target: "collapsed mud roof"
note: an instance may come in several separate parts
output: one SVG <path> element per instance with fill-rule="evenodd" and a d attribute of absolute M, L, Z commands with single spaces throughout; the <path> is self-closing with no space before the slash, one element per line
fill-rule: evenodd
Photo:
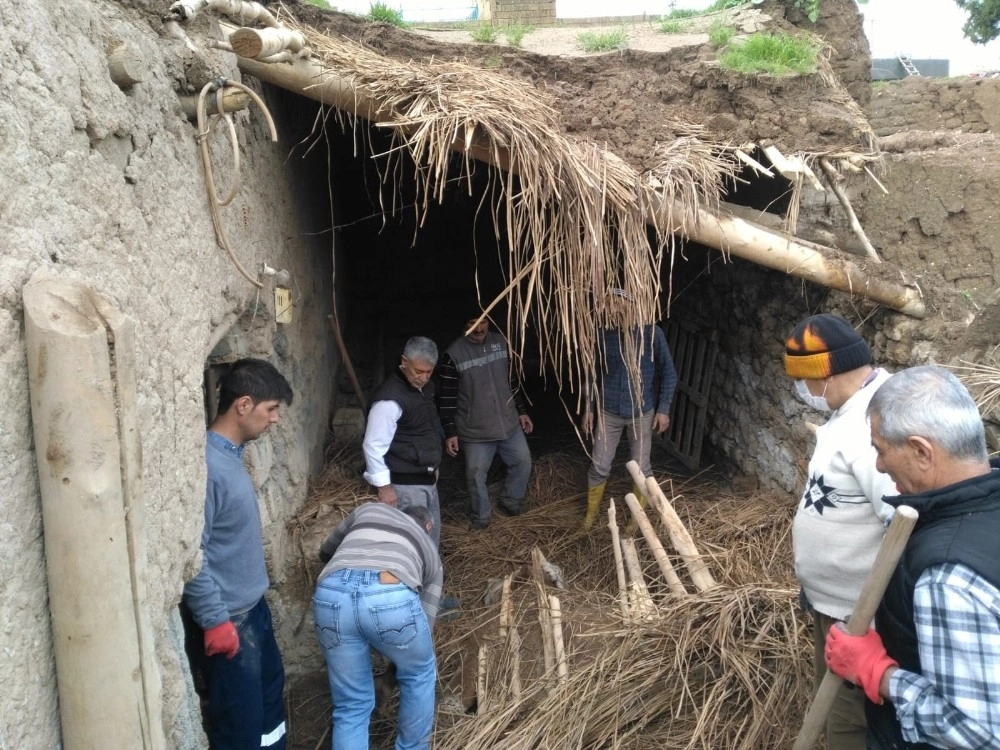
<path fill-rule="evenodd" d="M 844 173 L 878 172 L 874 133 L 830 62 L 836 50 L 814 39 L 823 48 L 816 73 L 796 77 L 748 76 L 722 69 L 705 34 L 693 33 L 681 45 L 658 51 L 631 50 L 592 57 L 545 55 L 507 48 L 498 61 L 496 49 L 433 39 L 443 32 L 403 30 L 303 4 L 284 6 L 274 14 L 258 4 L 221 0 L 178 0 L 167 22 L 176 31 L 207 7 L 257 27 L 201 26 L 197 32 L 217 35 L 199 43 L 236 52 L 241 71 L 330 105 L 356 123 L 361 118 L 393 135 L 387 161 L 407 152 L 417 166 L 418 204 L 442 200 L 447 181 L 469 176 L 479 161 L 499 168 L 493 176 L 511 261 L 510 286 L 484 308 L 507 301 L 515 319 L 508 333 L 534 328 L 545 345 L 544 359 L 554 363 L 567 355 L 574 364 L 570 382 L 592 370 L 595 331 L 610 323 L 604 299 L 609 288 L 624 287 L 632 298 L 635 323 L 660 319 L 663 258 L 680 241 L 692 241 L 832 288 L 869 298 L 915 317 L 925 314 L 921 290 L 906 285 L 906 275 L 881 263 L 862 230 L 840 185 Z M 799 199 L 806 185 L 824 191 L 821 175 L 844 207 L 868 257 L 865 261 L 794 236 Z M 783 227 L 767 227 L 723 199 L 741 183 L 772 180 L 788 206 Z M 725 22 L 741 31 L 795 31 L 777 3 L 727 13 Z M 847 17 L 858 20 L 853 5 Z"/>

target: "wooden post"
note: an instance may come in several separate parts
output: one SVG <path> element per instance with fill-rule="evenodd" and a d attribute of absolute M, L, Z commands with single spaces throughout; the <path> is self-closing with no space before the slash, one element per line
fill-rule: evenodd
<path fill-rule="evenodd" d="M 548 598 L 546 588 L 544 572 L 542 568 L 545 560 L 538 546 L 532 548 L 532 575 L 536 590 L 538 601 L 538 617 L 540 627 L 546 678 L 551 675 L 555 666 L 554 649 L 551 636 L 551 623 Z"/>
<path fill-rule="evenodd" d="M 826 159 L 820 159 L 820 165 L 831 188 L 845 212 L 848 218 L 850 226 L 866 251 L 867 256 L 876 262 L 881 263 L 881 259 L 872 245 L 862 227 L 845 192 L 839 183 L 838 176 L 833 168 Z"/>
<path fill-rule="evenodd" d="M 689 533 L 678 515 L 668 500 L 654 477 L 648 477 L 646 481 L 646 486 L 666 527 L 673 545 L 684 561 L 688 569 L 694 584 L 699 591 L 705 591 L 717 585 L 707 566 L 705 559 L 700 555 Z"/>
<path fill-rule="evenodd" d="M 627 537 L 622 539 L 622 547 L 623 555 L 630 579 L 630 606 L 632 613 L 632 621 L 638 621 L 655 615 L 655 607 L 647 587 L 638 558 L 636 548 L 633 540 Z"/>
<path fill-rule="evenodd" d="M 235 87 L 227 86 L 223 90 L 222 98 L 223 104 L 223 113 L 245 110 L 249 107 L 250 97 L 243 91 Z M 189 120 L 197 120 L 198 95 L 179 95 L 178 100 L 185 115 Z M 217 96 L 206 97 L 206 114 L 210 116 L 218 114 Z"/>
<path fill-rule="evenodd" d="M 644 511 L 640 506 L 635 495 L 627 493 L 625 497 L 625 501 L 646 541 L 668 586 L 672 593 L 683 595 L 688 594 L 677 575 L 665 552 L 664 548 Z"/>
<path fill-rule="evenodd" d="M 486 645 L 482 644 L 479 646 L 477 663 L 478 667 L 477 674 L 477 715 L 484 715 L 487 710 L 487 692 L 488 688 L 487 681 L 487 655 L 488 653 Z"/>
<path fill-rule="evenodd" d="M 628 623 L 630 619 L 627 588 L 618 526 L 616 522 L 616 510 L 613 498 L 609 504 L 608 512 L 609 522 L 609 527 L 611 534 L 616 573 L 619 589 L 619 602 L 623 620 Z"/>
<path fill-rule="evenodd" d="M 87 284 L 51 277 L 39 269 L 23 288 L 25 335 L 34 437 L 41 496 L 49 597 L 63 739 L 66 748 L 123 747 L 160 750 L 166 747 L 161 711 L 161 681 L 146 604 L 146 549 L 137 394 L 134 323 Z"/>
<path fill-rule="evenodd" d="M 557 674 L 559 681 L 565 683 L 568 679 L 568 666 L 566 658 L 561 621 L 561 608 L 559 599 L 555 596 L 549 596 L 549 601 L 551 612 L 551 616 L 552 638 L 554 646 L 554 654 L 556 665 Z"/>
<path fill-rule="evenodd" d="M 229 39 L 233 52 L 241 57 L 259 59 L 266 58 L 286 50 L 294 54 L 302 51 L 306 45 L 304 37 L 300 32 L 282 27 L 261 29 L 241 28 L 232 33 Z"/>
<path fill-rule="evenodd" d="M 512 575 L 507 575 L 503 580 L 499 617 L 499 634 L 502 639 L 507 637 L 512 618 L 511 593 Z"/>
<path fill-rule="evenodd" d="M 127 88 L 144 81 L 149 72 L 148 67 L 143 59 L 134 49 L 123 43 L 119 43 L 110 49 L 107 54 L 107 64 L 110 77 L 120 88 Z"/>
<path fill-rule="evenodd" d="M 512 626 L 509 632 L 509 639 L 508 643 L 510 652 L 511 674 L 510 688 L 512 700 L 516 703 L 520 701 L 522 696 L 522 688 L 520 674 L 520 651 L 521 641 L 516 626 Z"/>

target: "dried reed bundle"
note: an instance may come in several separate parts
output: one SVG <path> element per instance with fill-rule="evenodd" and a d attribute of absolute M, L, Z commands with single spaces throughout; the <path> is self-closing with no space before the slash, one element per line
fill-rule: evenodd
<path fill-rule="evenodd" d="M 692 481 L 674 488 L 672 502 L 702 549 L 711 556 L 722 585 L 700 596 L 670 596 L 662 584 L 653 593 L 659 617 L 632 627 L 623 626 L 616 598 L 612 553 L 605 537 L 568 532 L 579 522 L 579 495 L 528 510 L 528 518 L 511 519 L 495 532 L 496 540 L 469 533 L 467 543 L 459 537 L 454 554 L 459 570 L 458 588 L 477 586 L 474 570 L 500 576 L 524 563 L 532 543 L 551 544 L 560 551 L 544 551 L 567 572 L 568 589 L 559 593 L 567 637 L 569 676 L 564 684 L 546 678 L 537 619 L 537 600 L 524 583 L 514 591 L 515 620 L 520 639 L 517 700 L 505 687 L 513 683 L 512 651 L 498 634 L 499 605 L 473 607 L 460 621 L 443 625 L 437 635 L 444 685 L 453 687 L 453 662 L 463 652 L 469 660 L 483 642 L 489 644 L 486 678 L 491 690 L 489 712 L 474 716 L 440 716 L 434 746 L 446 750 L 471 747 L 523 749 L 534 748 L 777 748 L 790 746 L 811 692 L 810 642 L 797 615 L 797 591 L 791 572 L 789 529 L 795 503 L 772 495 L 722 496 L 711 483 Z M 658 576 L 651 555 L 643 549 L 647 580 Z M 555 472 L 556 482 L 565 487 L 565 476 Z M 554 469 L 566 459 L 552 458 Z M 533 530 L 545 518 L 542 531 Z"/>
<path fill-rule="evenodd" d="M 972 394 L 981 413 L 985 417 L 997 418 L 1000 405 L 1000 347 L 996 347 L 986 354 L 981 362 L 971 362 L 963 361 L 958 365 L 954 365 L 950 367 L 969 389 Z"/>
<path fill-rule="evenodd" d="M 393 133 L 393 145 L 383 157 L 386 182 L 401 179 L 392 161 L 405 151 L 417 165 L 418 225 L 431 200 L 443 201 L 448 180 L 470 177 L 480 157 L 505 171 L 492 170 L 489 193 L 499 197 L 494 209 L 497 223 L 506 226 L 508 242 L 507 288 L 494 300 L 483 300 L 487 313 L 504 297 L 508 302 L 506 333 L 515 352 L 522 353 L 532 327 L 540 343 L 542 367 L 549 365 L 559 384 L 574 388 L 594 379 L 599 328 L 635 325 L 659 320 L 659 271 L 665 246 L 671 241 L 676 209 L 688 214 L 703 201 L 717 201 L 721 175 L 736 172 L 736 158 L 720 158 L 709 145 L 665 150 L 655 179 L 647 179 L 615 155 L 589 141 L 568 138 L 548 95 L 527 83 L 499 72 L 450 61 L 415 62 L 398 60 L 346 39 L 333 39 L 286 18 L 288 24 L 303 33 L 321 65 L 334 76 L 350 81 L 355 91 L 376 103 L 372 119 Z M 646 210 L 658 189 L 674 199 L 660 218 L 653 247 L 647 237 Z M 611 288 L 623 288 L 632 300 L 624 319 L 614 318 L 606 299 Z M 642 350 L 627 352 L 636 359 Z"/>

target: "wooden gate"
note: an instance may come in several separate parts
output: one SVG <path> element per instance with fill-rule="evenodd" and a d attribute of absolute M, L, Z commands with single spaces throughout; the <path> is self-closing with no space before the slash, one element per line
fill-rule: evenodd
<path fill-rule="evenodd" d="M 718 333 L 715 329 L 710 332 L 703 331 L 691 324 L 670 319 L 664 327 L 678 377 L 678 383 L 672 406 L 670 427 L 662 439 L 662 445 L 688 468 L 693 470 L 699 467 L 705 422 L 713 377 L 715 360 L 718 349 Z"/>

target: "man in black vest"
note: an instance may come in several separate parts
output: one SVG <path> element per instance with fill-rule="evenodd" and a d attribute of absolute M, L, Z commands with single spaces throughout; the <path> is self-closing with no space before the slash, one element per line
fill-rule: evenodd
<path fill-rule="evenodd" d="M 420 336 L 410 338 L 405 345 L 399 367 L 383 381 L 374 394 L 369 411 L 363 446 L 366 462 L 365 479 L 376 488 L 379 501 L 403 510 L 412 505 L 422 506 L 430 511 L 433 521 L 432 538 L 437 546 L 440 542 L 440 508 L 436 482 L 443 451 L 433 383 L 430 379 L 438 357 L 437 347 L 432 340 Z"/>
<path fill-rule="evenodd" d="M 983 425 L 973 398 L 953 374 L 938 365 L 907 369 L 885 382 L 868 406 L 873 444 L 878 454 L 877 468 L 893 478 L 901 494 L 884 501 L 913 506 L 921 515 L 877 612 L 875 626 L 863 636 L 850 636 L 838 625 L 831 626 L 824 655 L 831 671 L 865 689 L 869 750 L 944 748 L 1000 748 L 1000 463 L 988 463 Z"/>

